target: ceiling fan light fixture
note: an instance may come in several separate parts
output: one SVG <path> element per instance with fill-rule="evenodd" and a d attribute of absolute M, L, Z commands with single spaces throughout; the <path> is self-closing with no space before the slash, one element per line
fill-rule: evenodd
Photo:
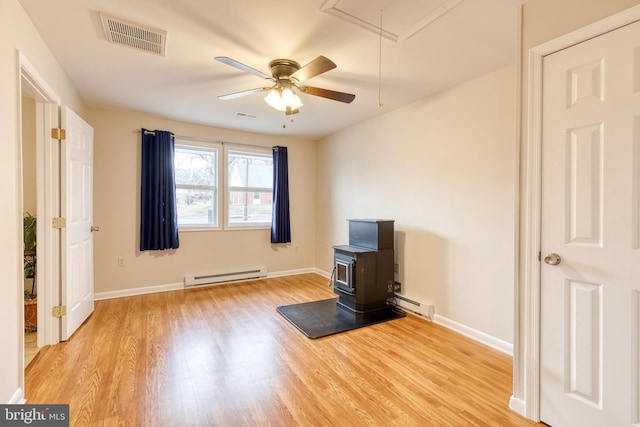
<path fill-rule="evenodd" d="M 295 101 L 294 96 L 295 96 L 293 92 L 290 88 L 284 88 L 281 93 L 281 97 L 284 104 L 285 105 L 292 106 L 294 101 Z"/>
<path fill-rule="evenodd" d="M 289 87 L 275 87 L 268 92 L 264 99 L 269 106 L 279 111 L 294 111 L 299 109 L 303 104 L 298 95 Z"/>
<path fill-rule="evenodd" d="M 345 103 L 350 103 L 355 99 L 355 95 L 307 85 L 298 86 L 302 83 L 314 77 L 336 68 L 336 63 L 323 56 L 319 56 L 302 67 L 295 61 L 287 59 L 275 59 L 269 62 L 271 76 L 243 64 L 228 57 L 215 57 L 216 60 L 245 72 L 275 83 L 272 87 L 263 87 L 217 96 L 223 100 L 229 100 L 253 94 L 267 92 L 264 100 L 270 107 L 289 115 L 297 114 L 303 105 L 302 101 L 296 92 L 302 92 L 307 94 Z"/>

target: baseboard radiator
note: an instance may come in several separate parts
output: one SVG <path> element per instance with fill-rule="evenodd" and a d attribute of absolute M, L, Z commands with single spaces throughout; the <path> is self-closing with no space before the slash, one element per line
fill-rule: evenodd
<path fill-rule="evenodd" d="M 184 284 L 185 288 L 191 288 L 199 286 L 213 285 L 242 280 L 262 278 L 267 276 L 267 269 L 263 266 L 256 267 L 221 271 L 208 273 L 196 274 L 187 274 L 184 279 Z"/>
<path fill-rule="evenodd" d="M 424 317 L 431 321 L 435 320 L 434 319 L 435 313 L 435 305 L 426 305 L 421 303 L 404 297 L 400 295 L 396 294 L 395 296 L 397 305 L 401 308 L 407 310 Z"/>

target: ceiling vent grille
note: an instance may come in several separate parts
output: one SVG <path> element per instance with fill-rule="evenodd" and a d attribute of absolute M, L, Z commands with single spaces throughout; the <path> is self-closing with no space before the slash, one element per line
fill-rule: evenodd
<path fill-rule="evenodd" d="M 107 40 L 112 43 L 127 46 L 164 57 L 166 53 L 166 31 L 156 29 L 128 21 L 101 13 L 100 15 Z"/>
<path fill-rule="evenodd" d="M 257 118 L 257 116 L 249 113 L 241 112 L 235 112 L 235 115 L 240 117 L 253 118 Z"/>

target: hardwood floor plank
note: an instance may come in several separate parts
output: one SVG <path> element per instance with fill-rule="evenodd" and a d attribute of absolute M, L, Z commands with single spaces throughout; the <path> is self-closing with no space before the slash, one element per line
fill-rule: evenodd
<path fill-rule="evenodd" d="M 25 386 L 28 403 L 70 403 L 71 425 L 190 426 L 346 426 L 502 425 L 538 426 L 507 409 L 511 388 L 511 358 L 442 327 L 412 315 L 407 317 L 315 340 L 308 339 L 275 310 L 279 306 L 334 297 L 325 277 L 310 274 L 210 287 L 137 296 L 97 302 L 95 312 L 67 342 L 45 348 L 26 373 Z"/>

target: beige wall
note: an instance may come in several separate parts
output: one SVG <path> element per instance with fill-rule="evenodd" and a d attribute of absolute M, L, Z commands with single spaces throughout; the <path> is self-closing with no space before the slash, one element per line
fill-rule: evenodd
<path fill-rule="evenodd" d="M 523 6 L 521 51 L 522 65 L 521 105 L 522 109 L 521 122 L 522 123 L 520 176 L 523 177 L 521 181 L 521 204 L 520 235 L 524 236 L 526 221 L 524 217 L 526 210 L 526 191 L 524 178 L 527 174 L 527 130 L 528 100 L 527 96 L 528 84 L 528 52 L 531 48 L 566 34 L 611 15 L 639 4 L 640 0 L 609 0 L 605 1 L 591 0 L 531 0 Z M 514 345 L 514 398 L 518 400 L 524 399 L 524 381 L 525 375 L 524 350 L 527 343 L 518 340 Z M 521 325 L 527 310 L 525 295 L 519 292 L 517 322 Z M 519 270 L 519 284 L 523 283 L 523 271 Z M 520 254 L 524 253 L 524 242 L 520 240 Z M 519 336 L 524 336 L 524 330 L 520 329 Z M 520 264 L 525 262 L 521 259 Z"/>
<path fill-rule="evenodd" d="M 2 140 L 2 156 L 0 156 L 0 193 L 2 197 L 3 208 L 0 212 L 0 234 L 3 243 L 0 247 L 0 338 L 3 347 L 0 353 L 0 402 L 5 403 L 22 396 L 23 363 L 22 356 L 22 275 L 22 203 L 20 195 L 21 177 L 20 134 L 20 100 L 18 60 L 17 50 L 21 51 L 38 71 L 40 75 L 46 76 L 47 83 L 54 90 L 64 103 L 82 114 L 82 104 L 67 77 L 26 15 L 17 0 L 0 0 L 0 127 L 4 132 Z"/>
<path fill-rule="evenodd" d="M 94 162 L 94 223 L 100 226 L 100 232 L 94 235 L 95 271 L 95 293 L 126 290 L 144 287 L 180 283 L 187 273 L 198 273 L 238 267 L 266 265 L 269 273 L 313 268 L 315 256 L 315 143 L 310 140 L 254 134 L 168 120 L 131 111 L 121 111 L 90 109 L 85 118 L 94 128 L 95 151 Z M 292 245 L 271 245 L 270 230 L 244 230 L 193 232 L 180 232 L 180 249 L 169 251 L 139 251 L 139 214 L 140 136 L 138 131 L 141 127 L 171 131 L 176 135 L 269 147 L 279 145 L 288 146 L 292 233 Z M 124 267 L 117 267 L 117 258 L 124 258 Z"/>
<path fill-rule="evenodd" d="M 328 272 L 332 267 L 332 245 L 348 243 L 348 218 L 379 218 L 395 220 L 397 261 L 399 265 L 398 280 L 402 282 L 405 296 L 426 304 L 434 304 L 436 314 L 508 342 L 512 342 L 513 296 L 515 148 L 515 69 L 511 66 L 481 77 L 436 95 L 385 114 L 320 141 L 318 147 L 317 259 L 315 265 Z"/>
<path fill-rule="evenodd" d="M 25 213 L 27 212 L 34 216 L 37 214 L 36 207 L 37 207 L 36 198 L 36 136 L 35 99 L 27 97 L 22 97 L 22 159 L 23 170 L 22 174 L 23 178 L 23 208 Z"/>
<path fill-rule="evenodd" d="M 608 0 L 604 1 L 596 0 L 531 0 L 523 5 L 522 34 L 523 53 L 527 52 L 530 48 L 538 45 L 585 26 L 598 20 L 631 7 L 640 3 L 638 0 Z"/>

